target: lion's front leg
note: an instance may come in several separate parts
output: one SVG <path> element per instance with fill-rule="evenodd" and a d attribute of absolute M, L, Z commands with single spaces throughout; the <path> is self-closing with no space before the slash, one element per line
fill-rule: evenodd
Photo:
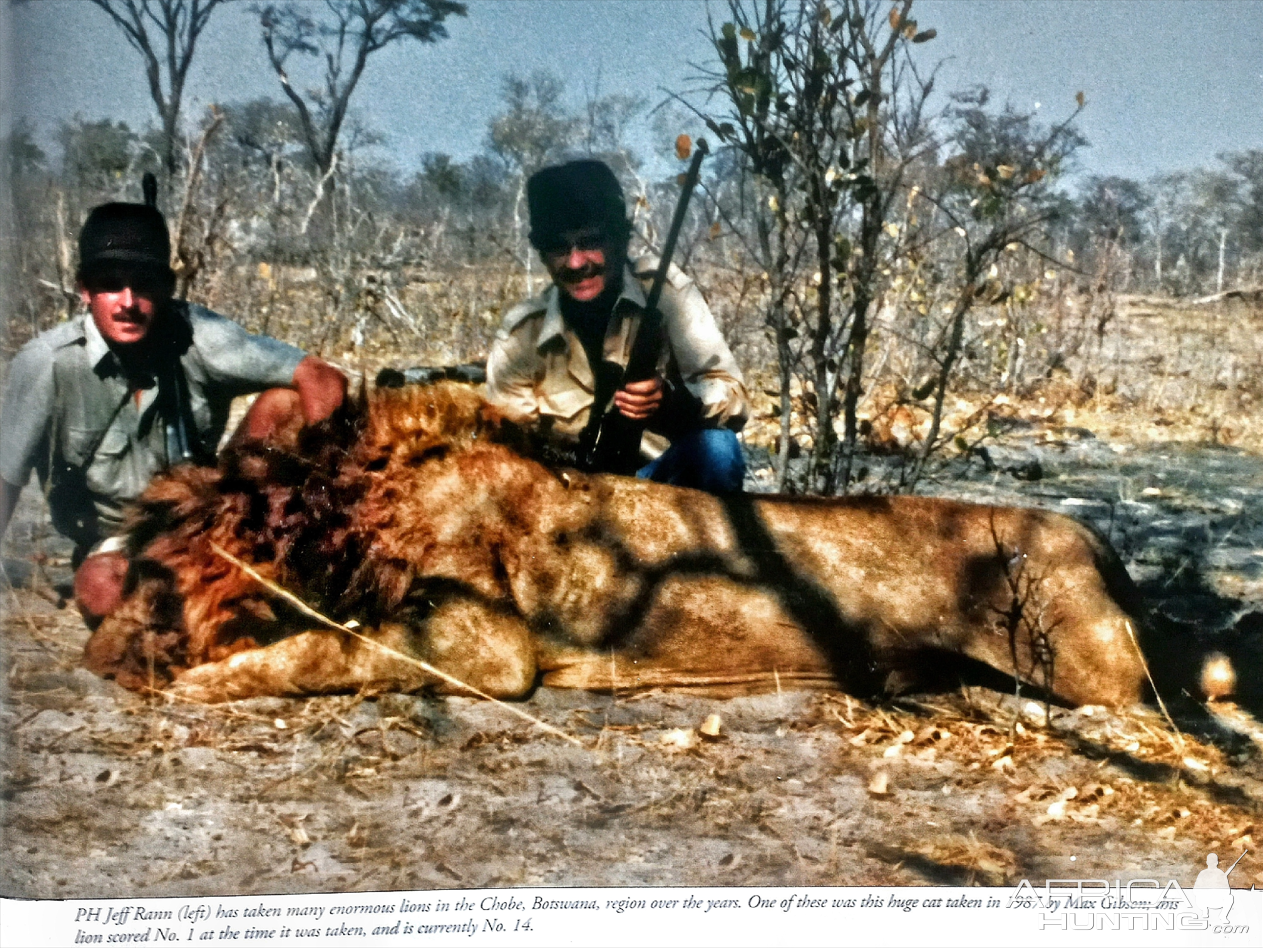
<path fill-rule="evenodd" d="M 329 628 L 298 633 L 270 645 L 240 652 L 222 660 L 203 664 L 179 673 L 169 690 L 176 696 L 189 701 L 209 703 L 265 696 L 296 696 L 364 690 L 416 691 L 434 679 L 417 666 L 394 654 L 410 655 L 409 629 L 393 624 L 364 632 L 375 645 Z"/>
<path fill-rule="evenodd" d="M 200 665 L 177 675 L 171 693 L 186 700 L 209 703 L 263 696 L 297 696 L 342 692 L 412 692 L 431 685 L 443 693 L 470 694 L 470 690 L 455 684 L 452 678 L 494 697 L 520 697 L 533 687 L 536 673 L 535 648 L 529 631 L 519 617 L 468 599 L 457 599 L 443 604 L 416 626 L 391 621 L 357 636 L 330 629 L 302 632 L 264 647 L 242 651 L 224 660 Z M 423 665 L 445 672 L 449 679 L 435 674 Z"/>

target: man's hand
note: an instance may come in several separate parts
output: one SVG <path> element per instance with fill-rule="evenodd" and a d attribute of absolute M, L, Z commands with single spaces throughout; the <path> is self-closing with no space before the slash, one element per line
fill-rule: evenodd
<path fill-rule="evenodd" d="M 262 391 L 248 410 L 232 440 L 267 440 L 282 444 L 291 444 L 304 424 L 315 424 L 329 417 L 344 401 L 348 381 L 339 370 L 310 354 L 300 362 L 293 373 L 291 388 L 275 388 Z"/>
<path fill-rule="evenodd" d="M 346 377 L 337 369 L 320 359 L 309 355 L 302 360 L 295 370 L 292 381 L 293 387 L 297 391 L 304 419 L 309 424 L 314 424 L 327 418 L 340 406 L 345 397 L 347 386 Z"/>
<path fill-rule="evenodd" d="M 629 383 L 614 394 L 614 403 L 622 415 L 632 420 L 641 421 L 648 419 L 660 409 L 663 399 L 663 381 L 656 377 L 645 381 Z"/>

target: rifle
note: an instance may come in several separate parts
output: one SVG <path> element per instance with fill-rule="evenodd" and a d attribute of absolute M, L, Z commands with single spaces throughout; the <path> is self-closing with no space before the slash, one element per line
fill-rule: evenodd
<path fill-rule="evenodd" d="M 580 436 L 576 456 L 577 466 L 584 470 L 631 474 L 639 467 L 639 447 L 647 422 L 627 418 L 613 405 L 602 415 L 599 407 L 608 403 L 616 392 L 629 383 L 647 380 L 655 376 L 662 337 L 662 317 L 657 308 L 691 196 L 698 179 L 702 160 L 709 152 L 704 139 L 699 139 L 685 179 L 646 303 L 645 310 L 625 369 L 616 362 L 603 361 L 594 373 L 595 387 L 592 415 Z"/>
<path fill-rule="evenodd" d="M 1225 877 L 1230 874 L 1237 865 L 1248 851 L 1249 850 L 1244 850 L 1241 854 L 1237 859 L 1230 867 L 1225 874 Z"/>
<path fill-rule="evenodd" d="M 377 388 L 398 388 L 412 384 L 428 385 L 445 379 L 473 384 L 482 384 L 486 382 L 486 374 L 485 363 L 465 363 L 453 366 L 421 366 L 399 369 L 388 367 L 381 369 L 376 377 L 375 384 Z"/>

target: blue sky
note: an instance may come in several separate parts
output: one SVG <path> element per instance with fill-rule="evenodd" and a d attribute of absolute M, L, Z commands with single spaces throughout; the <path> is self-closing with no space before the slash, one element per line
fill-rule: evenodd
<path fill-rule="evenodd" d="M 1078 126 L 1092 145 L 1079 157 L 1082 172 L 1146 177 L 1158 172 L 1209 164 L 1218 152 L 1263 147 L 1263 4 L 1256 2 L 1191 2 L 923 0 L 912 11 L 922 28 L 936 27 L 939 37 L 922 48 L 929 57 L 943 60 L 939 89 L 986 84 L 997 98 L 1056 120 L 1066 116 L 1081 89 L 1089 102 Z M 425 151 L 444 151 L 463 159 L 481 149 L 488 120 L 498 110 L 501 76 L 546 68 L 565 79 L 572 105 L 582 103 L 585 89 L 646 95 L 653 104 L 686 85 L 691 63 L 707 60 L 706 5 L 698 0 L 473 0 L 468 18 L 449 20 L 451 37 L 431 47 L 410 43 L 385 50 L 372 61 L 353 102 L 370 126 L 385 134 L 388 157 L 404 168 L 414 167 Z M 152 111 L 138 59 L 101 12 L 82 0 L 39 0 L 8 9 L 13 87 L 6 112 L 32 119 L 47 141 L 58 122 L 73 116 L 123 119 L 138 127 L 151 121 Z M 282 94 L 264 58 L 251 3 L 233 2 L 217 13 L 205 36 L 188 83 L 187 115 L 214 103 Z M 727 4 L 711 3 L 711 13 L 722 21 Z"/>

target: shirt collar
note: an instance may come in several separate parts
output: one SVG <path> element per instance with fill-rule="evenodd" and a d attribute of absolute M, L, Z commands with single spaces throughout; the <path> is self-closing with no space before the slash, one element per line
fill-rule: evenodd
<path fill-rule="evenodd" d="M 94 369 L 106 367 L 112 369 L 118 369 L 118 362 L 117 358 L 104 339 L 92 318 L 90 313 L 83 315 L 83 330 L 86 343 L 86 352 L 90 363 Z"/>
<path fill-rule="evenodd" d="M 560 307 L 560 290 L 554 282 L 542 293 L 546 304 L 545 316 L 538 335 L 537 349 L 543 350 L 555 339 L 562 337 L 566 328 Z M 642 285 L 628 264 L 624 268 L 622 288 L 613 308 L 613 312 L 617 313 L 623 300 L 633 303 L 637 310 L 643 310 L 647 301 Z"/>

